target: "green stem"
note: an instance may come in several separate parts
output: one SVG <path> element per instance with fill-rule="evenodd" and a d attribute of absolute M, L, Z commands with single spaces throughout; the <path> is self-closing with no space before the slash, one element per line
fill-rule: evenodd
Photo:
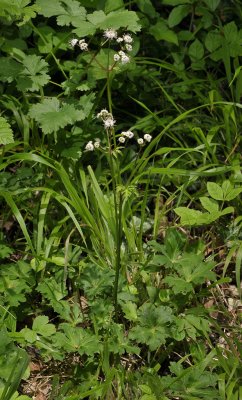
<path fill-rule="evenodd" d="M 117 323 L 118 319 L 118 288 L 119 280 L 121 265 L 121 253 L 122 233 L 122 196 L 120 193 L 118 205 L 118 210 L 116 224 L 116 240 L 117 238 L 116 246 L 116 255 L 115 276 L 113 298 L 115 316 L 115 320 Z"/>

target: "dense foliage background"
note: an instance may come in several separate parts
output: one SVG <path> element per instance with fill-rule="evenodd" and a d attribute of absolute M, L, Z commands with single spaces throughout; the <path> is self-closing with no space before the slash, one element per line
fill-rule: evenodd
<path fill-rule="evenodd" d="M 241 175 L 242 9 L 241 0 L 35 0 L 0 0 L 0 92 L 0 170 L 1 233 L 0 240 L 0 400 L 27 399 L 135 399 L 238 400 L 242 399 L 241 370 L 241 276 L 242 244 Z"/>

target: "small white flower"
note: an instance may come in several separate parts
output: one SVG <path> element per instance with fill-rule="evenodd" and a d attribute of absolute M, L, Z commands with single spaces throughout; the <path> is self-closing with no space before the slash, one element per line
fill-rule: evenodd
<path fill-rule="evenodd" d="M 116 121 L 112 118 L 114 117 L 108 117 L 108 118 L 104 120 L 104 126 L 106 129 L 111 128 L 113 127 Z"/>
<path fill-rule="evenodd" d="M 125 137 L 121 136 L 122 137 L 119 137 L 118 141 L 121 143 L 125 143 Z"/>
<path fill-rule="evenodd" d="M 114 58 L 113 56 L 115 62 L 119 61 L 120 59 L 120 55 L 118 54 L 114 54 Z"/>
<path fill-rule="evenodd" d="M 132 51 L 133 48 L 132 45 L 128 44 L 126 44 L 125 47 L 127 51 Z"/>
<path fill-rule="evenodd" d="M 139 145 L 143 145 L 144 141 L 142 138 L 138 138 L 137 142 Z"/>
<path fill-rule="evenodd" d="M 106 39 L 110 40 L 118 38 L 117 37 L 117 31 L 114 29 L 110 28 L 105 30 L 103 35 Z"/>
<path fill-rule="evenodd" d="M 132 43 L 133 41 L 133 39 L 131 35 L 129 34 L 124 34 L 123 37 L 124 42 L 127 43 Z"/>
<path fill-rule="evenodd" d="M 95 148 L 99 148 L 100 146 L 100 141 L 98 140 L 94 142 L 94 146 Z"/>
<path fill-rule="evenodd" d="M 92 142 L 93 141 L 89 141 L 85 147 L 86 150 L 89 151 L 93 151 L 94 150 L 94 146 Z"/>
<path fill-rule="evenodd" d="M 117 53 L 121 56 L 120 57 L 126 56 L 125 55 L 124 50 L 123 52 L 122 50 Z"/>
<path fill-rule="evenodd" d="M 123 38 L 122 37 L 118 37 L 116 40 L 117 43 L 122 43 L 123 42 Z"/>
<path fill-rule="evenodd" d="M 103 109 L 97 114 L 97 118 L 102 118 L 103 119 L 107 118 L 109 114 L 108 110 L 104 109 Z"/>
<path fill-rule="evenodd" d="M 74 48 L 77 43 L 78 43 L 78 39 L 74 39 L 74 38 L 70 40 L 69 43 L 73 48 Z"/>
<path fill-rule="evenodd" d="M 150 142 L 152 138 L 153 137 L 149 134 L 145 134 L 144 136 L 144 140 L 147 140 L 145 141 Z"/>
<path fill-rule="evenodd" d="M 84 39 L 83 39 L 79 41 L 79 46 L 82 51 L 87 51 L 88 49 L 88 45 L 85 41 Z"/>
<path fill-rule="evenodd" d="M 130 57 L 126 55 L 122 55 L 124 56 L 121 56 L 121 62 L 122 64 L 126 64 L 130 62 Z"/>
<path fill-rule="evenodd" d="M 130 139 L 132 139 L 134 137 L 134 133 L 131 131 L 129 129 L 126 133 L 126 136 Z"/>

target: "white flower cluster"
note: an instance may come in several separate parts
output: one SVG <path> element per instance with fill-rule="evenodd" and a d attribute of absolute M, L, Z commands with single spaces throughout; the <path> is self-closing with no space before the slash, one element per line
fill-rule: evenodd
<path fill-rule="evenodd" d="M 87 151 L 94 151 L 95 148 L 99 148 L 100 146 L 100 141 L 101 140 L 97 139 L 96 140 L 93 144 L 93 141 L 90 141 L 86 144 L 85 149 Z"/>
<path fill-rule="evenodd" d="M 132 139 L 134 137 L 134 133 L 132 131 L 128 130 L 129 131 L 125 131 L 121 132 L 121 136 L 119 137 L 118 141 L 123 144 L 124 142 L 125 144 L 126 139 Z"/>
<path fill-rule="evenodd" d="M 104 125 L 104 129 L 108 130 L 114 127 L 116 121 L 114 119 L 112 114 L 106 109 L 102 109 L 97 115 L 97 118 L 102 120 Z M 120 144 L 124 144 L 128 139 L 130 139 L 134 138 L 134 133 L 130 130 L 121 132 L 119 137 L 118 140 Z M 96 149 L 100 147 L 100 139 L 95 139 L 95 141 L 89 141 L 86 145 L 85 147 L 86 151 L 94 151 L 94 149 Z M 153 137 L 149 134 L 144 134 L 143 138 L 139 138 L 137 139 L 137 143 L 141 146 L 142 146 L 147 142 L 151 142 L 152 138 Z"/>
<path fill-rule="evenodd" d="M 142 146 L 142 144 L 143 146 L 145 142 L 149 142 L 148 143 L 152 140 L 152 136 L 149 134 L 145 134 L 143 138 L 139 138 L 137 139 L 137 143 Z"/>
<path fill-rule="evenodd" d="M 97 118 L 103 119 L 102 120 L 104 124 L 105 129 L 109 129 L 114 127 L 116 121 L 114 119 L 111 113 L 109 113 L 106 109 L 102 109 L 100 113 L 97 114 Z"/>
<path fill-rule="evenodd" d="M 130 57 L 126 54 L 124 50 L 128 51 L 128 52 L 132 51 L 132 47 L 131 43 L 133 42 L 133 38 L 130 34 L 126 33 L 122 36 L 118 37 L 118 34 L 116 30 L 112 28 L 110 28 L 105 30 L 103 35 L 105 39 L 110 40 L 116 40 L 117 43 L 121 45 L 121 50 L 114 54 L 114 61 L 116 62 L 120 61 L 122 65 L 123 64 L 126 64 L 130 62 Z"/>
<path fill-rule="evenodd" d="M 69 43 L 72 48 L 73 46 L 73 48 L 78 45 L 82 51 L 87 51 L 88 49 L 88 45 L 85 41 L 85 39 L 79 39 L 81 40 L 74 38 L 72 39 L 71 39 Z"/>

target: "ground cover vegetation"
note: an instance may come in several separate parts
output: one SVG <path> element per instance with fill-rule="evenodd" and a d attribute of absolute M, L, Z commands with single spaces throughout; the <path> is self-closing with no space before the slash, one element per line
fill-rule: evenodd
<path fill-rule="evenodd" d="M 162 400 L 175 399 L 198 400 L 238 400 L 242 398 L 241 302 L 242 220 L 241 200 L 242 184 L 241 164 L 242 30 L 242 8 L 240 0 L 34 0 L 0 0 L 0 61 L 0 198 L 1 208 L 0 259 L 0 400 L 38 400 L 121 399 Z"/>

